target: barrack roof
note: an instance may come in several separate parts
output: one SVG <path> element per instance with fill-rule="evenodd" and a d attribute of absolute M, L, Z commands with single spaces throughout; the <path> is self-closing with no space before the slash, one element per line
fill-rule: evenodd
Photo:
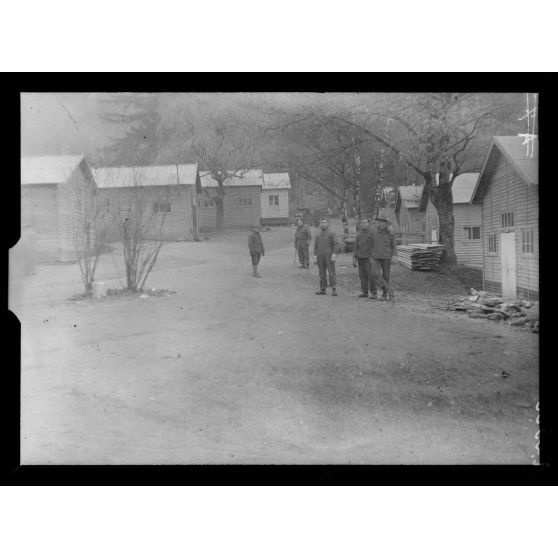
<path fill-rule="evenodd" d="M 99 188 L 122 188 L 140 186 L 190 185 L 195 185 L 197 182 L 197 164 L 175 164 L 173 165 L 163 165 L 128 167 L 113 167 L 93 168 L 92 172 Z"/>
<path fill-rule="evenodd" d="M 263 173 L 263 189 L 290 189 L 291 187 L 289 175 L 288 173 Z"/>
<path fill-rule="evenodd" d="M 23 157 L 21 159 L 21 184 L 57 184 L 64 183 L 69 177 L 74 170 L 84 159 L 84 154 L 78 155 L 58 155 Z"/>
<path fill-rule="evenodd" d="M 263 175 L 263 171 L 260 169 L 247 169 L 243 170 L 233 171 L 231 170 L 226 172 L 236 175 L 226 179 L 224 185 L 227 186 L 259 186 L 263 187 L 264 182 Z M 218 183 L 212 177 L 209 171 L 200 171 L 201 186 L 206 188 L 217 187 Z"/>

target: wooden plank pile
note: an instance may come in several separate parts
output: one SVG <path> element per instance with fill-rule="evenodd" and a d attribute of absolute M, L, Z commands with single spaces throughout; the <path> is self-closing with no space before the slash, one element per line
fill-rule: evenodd
<path fill-rule="evenodd" d="M 410 244 L 408 245 L 399 245 L 397 248 L 397 257 L 398 261 L 410 269 L 415 270 L 436 270 L 439 268 L 441 256 L 445 246 L 441 244 Z"/>

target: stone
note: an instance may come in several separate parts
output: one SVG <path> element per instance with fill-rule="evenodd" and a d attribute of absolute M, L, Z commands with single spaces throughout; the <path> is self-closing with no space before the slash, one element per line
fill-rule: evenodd
<path fill-rule="evenodd" d="M 521 308 L 521 312 L 525 318 L 529 321 L 534 322 L 539 320 L 539 310 L 538 306 L 533 305 L 533 306 L 529 308 L 524 308 L 526 307 Z"/>
<path fill-rule="evenodd" d="M 481 297 L 485 297 L 489 295 L 490 294 L 486 291 L 479 291 L 475 294 L 477 294 Z"/>
<path fill-rule="evenodd" d="M 489 315 L 482 312 L 475 311 L 469 313 L 469 317 L 474 318 L 482 318 L 486 319 Z"/>
<path fill-rule="evenodd" d="M 487 320 L 500 321 L 503 319 L 503 315 L 502 314 L 498 312 L 496 312 L 486 315 Z"/>
<path fill-rule="evenodd" d="M 487 313 L 491 313 L 495 312 L 495 308 L 490 306 L 480 305 L 477 307 L 484 312 Z"/>
<path fill-rule="evenodd" d="M 476 289 L 472 288 L 470 288 L 470 294 L 474 296 L 474 295 L 478 295 L 478 291 Z"/>
<path fill-rule="evenodd" d="M 527 322 L 526 318 L 522 317 L 518 318 L 516 318 L 511 320 L 510 323 L 511 326 L 519 326 L 523 325 Z"/>
<path fill-rule="evenodd" d="M 486 297 L 481 301 L 484 305 L 491 306 L 495 306 L 503 303 L 504 301 L 502 298 L 498 297 Z"/>
<path fill-rule="evenodd" d="M 467 298 L 467 300 L 472 302 L 476 302 L 479 298 L 478 294 Z"/>

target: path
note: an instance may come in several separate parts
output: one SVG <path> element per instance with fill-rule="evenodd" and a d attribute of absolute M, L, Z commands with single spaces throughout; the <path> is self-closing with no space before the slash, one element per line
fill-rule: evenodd
<path fill-rule="evenodd" d="M 538 396 L 538 337 L 526 332 L 443 313 L 420 312 L 405 305 L 358 299 L 341 287 L 339 297 L 316 297 L 317 267 L 305 272 L 293 264 L 292 229 L 280 228 L 263 234 L 267 252 L 261 263 L 262 279 L 252 278 L 245 233 L 229 233 L 202 243 L 167 243 L 147 286 L 178 291 L 170 297 L 125 297 L 75 303 L 64 301 L 79 290 L 73 266 L 40 266 L 38 275 L 25 280 L 22 338 L 22 462 L 29 463 L 372 463 L 377 464 L 530 463 L 535 444 L 535 406 Z M 100 268 L 99 277 L 115 276 L 108 255 Z M 341 255 L 337 266 L 350 266 L 350 255 Z"/>

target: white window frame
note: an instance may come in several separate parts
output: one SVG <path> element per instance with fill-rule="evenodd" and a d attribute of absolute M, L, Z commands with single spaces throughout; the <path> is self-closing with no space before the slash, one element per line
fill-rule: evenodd
<path fill-rule="evenodd" d="M 525 229 L 521 229 L 521 248 L 522 254 L 526 255 L 530 255 L 535 254 L 535 232 L 534 228 L 527 228 Z M 526 233 L 529 237 L 526 242 L 525 238 Z M 526 250 L 525 248 L 529 248 Z"/>
<path fill-rule="evenodd" d="M 251 197 L 249 198 L 239 198 L 238 203 L 238 207 L 241 208 L 252 208 L 253 206 L 253 201 Z"/>
<path fill-rule="evenodd" d="M 497 255 L 498 253 L 498 237 L 497 233 L 489 233 L 488 236 L 488 254 L 491 255 Z M 494 241 L 495 251 L 491 251 L 491 237 Z"/>
<path fill-rule="evenodd" d="M 515 218 L 514 213 L 514 211 L 506 211 L 501 214 L 501 222 L 502 228 L 510 228 L 514 227 Z"/>
<path fill-rule="evenodd" d="M 172 207 L 170 202 L 154 202 L 153 205 L 153 213 L 169 213 L 172 211 Z"/>
<path fill-rule="evenodd" d="M 464 240 L 469 240 L 467 241 L 476 240 L 480 240 L 481 238 L 481 230 L 480 232 L 481 226 L 468 225 L 463 227 L 464 231 Z M 478 231 L 478 237 L 476 238 L 475 239 L 474 232 L 475 229 L 479 230 Z"/>

